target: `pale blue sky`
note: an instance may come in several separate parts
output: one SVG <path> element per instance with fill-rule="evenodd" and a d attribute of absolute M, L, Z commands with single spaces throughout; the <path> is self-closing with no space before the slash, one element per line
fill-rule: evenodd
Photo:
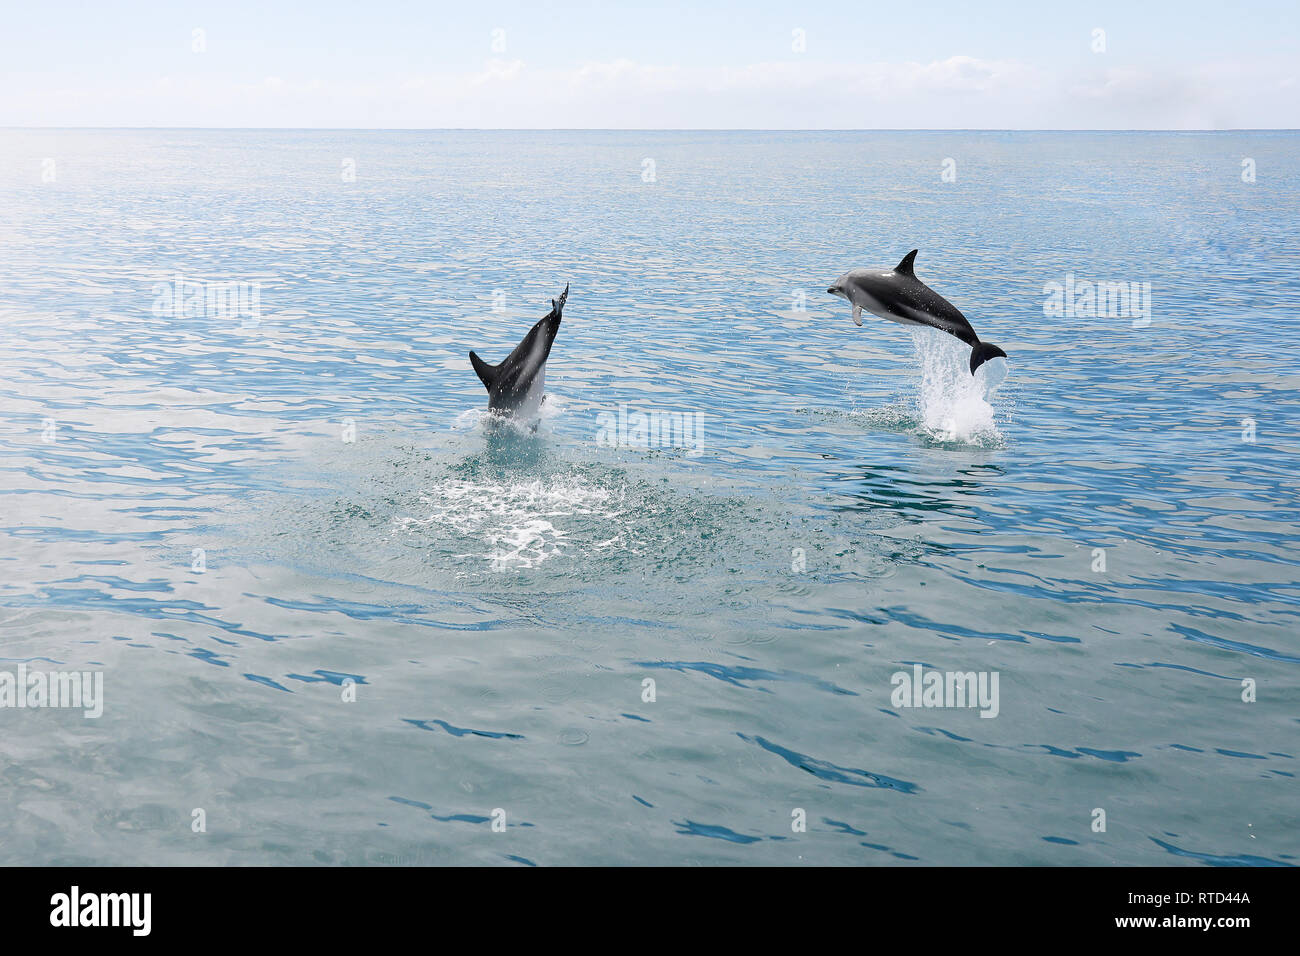
<path fill-rule="evenodd" d="M 1147 128 L 1300 127 L 1300 50 L 1297 0 L 1232 5 L 1191 2 L 1054 4 L 1041 2 L 936 3 L 864 2 L 522 3 L 330 2 L 278 4 L 225 0 L 211 3 L 157 2 L 8 4 L 0 34 L 0 125 L 676 127 L 867 128 L 878 127 Z M 1105 52 L 1093 52 L 1095 28 L 1105 30 Z M 203 29 L 207 49 L 193 51 L 194 29 Z M 806 50 L 794 50 L 795 29 L 805 30 Z M 493 30 L 504 29 L 504 48 L 493 48 Z"/>

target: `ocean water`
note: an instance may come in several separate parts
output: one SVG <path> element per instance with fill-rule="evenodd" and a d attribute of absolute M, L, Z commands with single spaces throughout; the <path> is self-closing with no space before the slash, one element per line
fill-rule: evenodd
<path fill-rule="evenodd" d="M 71 708 L 0 708 L 0 862 L 8 864 L 1021 864 L 1293 865 L 1300 855 L 1297 453 L 1300 449 L 1299 137 L 1295 134 L 116 131 L 1 130 L 0 144 L 0 670 L 102 674 L 102 716 Z M 848 268 L 890 266 L 918 247 L 917 272 L 1010 356 L 970 377 L 960 342 L 867 317 L 861 329 L 825 288 Z M 492 424 L 466 352 L 500 360 L 568 282 L 572 289 L 547 374 L 548 398 L 537 431 Z M 928 706 L 896 691 L 920 673 L 972 673 L 998 692 L 982 706 Z M 1080 289 L 1122 281 L 1138 294 L 1097 315 Z M 1073 289 L 1067 316 L 1051 307 L 1052 282 Z M 199 299 L 169 296 L 177 282 L 201 284 Z"/>

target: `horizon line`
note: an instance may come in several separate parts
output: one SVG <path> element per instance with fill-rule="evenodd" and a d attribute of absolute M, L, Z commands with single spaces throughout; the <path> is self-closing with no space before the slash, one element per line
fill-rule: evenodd
<path fill-rule="evenodd" d="M 1043 127 L 878 127 L 869 128 L 833 127 L 805 128 L 761 127 L 342 127 L 316 126 L 138 126 L 122 125 L 112 126 L 0 125 L 0 130 L 51 131 L 60 130 L 113 131 L 212 131 L 355 132 L 682 132 L 741 132 L 806 133 L 841 132 L 858 133 L 884 132 L 969 133 L 977 132 L 1056 133 L 1241 133 L 1245 132 L 1290 133 L 1300 132 L 1300 128 L 1286 127 L 1174 128 L 1102 127 L 1053 128 Z"/>

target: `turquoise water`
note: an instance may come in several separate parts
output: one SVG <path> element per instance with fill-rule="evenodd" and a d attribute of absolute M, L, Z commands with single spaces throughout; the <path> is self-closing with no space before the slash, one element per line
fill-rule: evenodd
<path fill-rule="evenodd" d="M 103 672 L 104 712 L 0 709 L 0 862 L 110 864 L 1293 864 L 1297 857 L 1298 514 L 1300 263 L 1296 134 L 702 133 L 453 133 L 0 130 L 0 491 L 0 667 Z M 867 317 L 860 330 L 825 288 L 848 268 L 890 266 L 918 247 L 917 272 L 1010 356 L 971 380 L 960 342 Z M 537 432 L 488 427 L 467 351 L 502 359 L 568 281 L 573 287 L 547 373 L 548 400 Z M 915 668 L 998 676 L 996 717 L 970 707 L 901 707 L 892 681 Z M 1068 280 L 1150 284 L 1144 315 L 1047 315 L 1045 285 Z M 256 289 L 256 317 L 165 306 L 175 278 Z M 611 440 L 611 420 L 678 412 L 667 448 Z"/>

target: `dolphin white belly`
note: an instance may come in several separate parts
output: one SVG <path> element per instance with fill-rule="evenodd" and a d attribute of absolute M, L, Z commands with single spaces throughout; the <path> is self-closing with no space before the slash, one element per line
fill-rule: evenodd
<path fill-rule="evenodd" d="M 517 414 L 527 418 L 533 418 L 539 415 L 544 394 L 545 376 L 545 368 L 544 363 L 536 374 L 531 383 L 523 401 L 520 405 Z"/>

